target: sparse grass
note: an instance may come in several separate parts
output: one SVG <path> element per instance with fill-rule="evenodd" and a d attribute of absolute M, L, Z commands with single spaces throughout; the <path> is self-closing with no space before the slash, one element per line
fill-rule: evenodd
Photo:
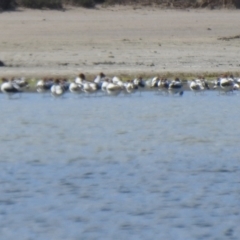
<path fill-rule="evenodd" d="M 235 36 L 225 37 L 221 37 L 217 39 L 219 40 L 228 41 L 236 39 L 240 39 L 240 35 L 236 35 Z"/>

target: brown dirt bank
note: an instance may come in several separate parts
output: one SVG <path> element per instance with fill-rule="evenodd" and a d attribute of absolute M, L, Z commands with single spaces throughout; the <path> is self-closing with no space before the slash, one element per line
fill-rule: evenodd
<path fill-rule="evenodd" d="M 240 38 L 234 37 L 240 34 L 239 26 L 240 20 L 239 10 L 167 10 L 144 7 L 124 7 L 116 6 L 107 8 L 100 7 L 95 9 L 70 8 L 65 11 L 48 11 L 21 9 L 16 12 L 4 12 L 0 14 L 0 59 L 6 66 L 0 67 L 0 76 L 26 76 L 30 77 L 50 75 L 64 75 L 73 76 L 81 72 L 88 74 L 96 74 L 101 71 L 110 74 L 126 74 L 131 75 L 143 73 L 147 74 L 186 73 L 196 74 L 201 73 L 240 72 Z"/>

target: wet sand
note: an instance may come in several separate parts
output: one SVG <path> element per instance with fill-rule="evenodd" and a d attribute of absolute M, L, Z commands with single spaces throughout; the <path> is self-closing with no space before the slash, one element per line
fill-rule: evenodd
<path fill-rule="evenodd" d="M 203 73 L 238 72 L 240 68 L 240 38 L 234 38 L 227 41 L 218 39 L 224 37 L 233 37 L 240 34 L 239 27 L 240 15 L 238 10 L 167 10 L 152 8 L 117 7 L 107 8 L 97 7 L 96 9 L 68 8 L 64 11 L 37 10 L 21 9 L 15 12 L 5 12 L 0 14 L 0 60 L 4 62 L 7 67 L 0 67 L 0 76 L 27 76 L 32 77 L 50 75 L 61 75 L 74 76 L 80 72 L 88 74 L 96 74 L 102 71 L 108 74 L 137 74 L 144 73 L 149 75 L 159 73 Z"/>

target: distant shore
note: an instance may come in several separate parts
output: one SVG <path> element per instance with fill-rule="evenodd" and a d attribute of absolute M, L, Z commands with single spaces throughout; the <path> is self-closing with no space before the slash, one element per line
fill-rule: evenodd
<path fill-rule="evenodd" d="M 204 74 L 209 76 L 227 72 L 233 73 L 237 75 L 240 73 L 240 50 L 239 46 L 240 40 L 240 32 L 239 27 L 240 17 L 239 10 L 200 10 L 196 9 L 186 10 L 167 10 L 144 7 L 124 7 L 117 6 L 105 8 L 101 7 L 94 9 L 70 8 L 65 11 L 19 9 L 17 12 L 4 12 L 0 14 L 0 59 L 5 66 L 0 67 L 0 77 L 24 76 L 31 78 L 47 76 L 65 76 L 74 77 L 80 72 L 91 75 L 103 72 L 109 75 L 127 75 L 132 76 L 145 74 L 149 76 L 157 74 L 164 75 L 171 75 L 178 74 L 193 75 Z"/>

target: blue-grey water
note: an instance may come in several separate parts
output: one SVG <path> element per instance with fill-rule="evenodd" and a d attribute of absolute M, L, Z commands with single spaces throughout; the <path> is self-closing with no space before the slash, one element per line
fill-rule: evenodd
<path fill-rule="evenodd" d="M 209 92 L 202 96 L 187 92 L 181 97 L 169 97 L 157 95 L 152 92 L 144 92 L 140 95 L 109 97 L 78 97 L 67 94 L 64 99 L 55 99 L 37 94 L 24 94 L 20 99 L 8 100 L 5 95 L 0 94 L 0 112 L 1 116 L 0 141 L 0 240 L 41 240 L 124 239 L 162 239 L 166 240 L 215 239 L 240 239 L 240 149 L 239 145 L 240 135 L 239 121 L 240 117 L 240 95 L 220 95 L 216 92 Z"/>

